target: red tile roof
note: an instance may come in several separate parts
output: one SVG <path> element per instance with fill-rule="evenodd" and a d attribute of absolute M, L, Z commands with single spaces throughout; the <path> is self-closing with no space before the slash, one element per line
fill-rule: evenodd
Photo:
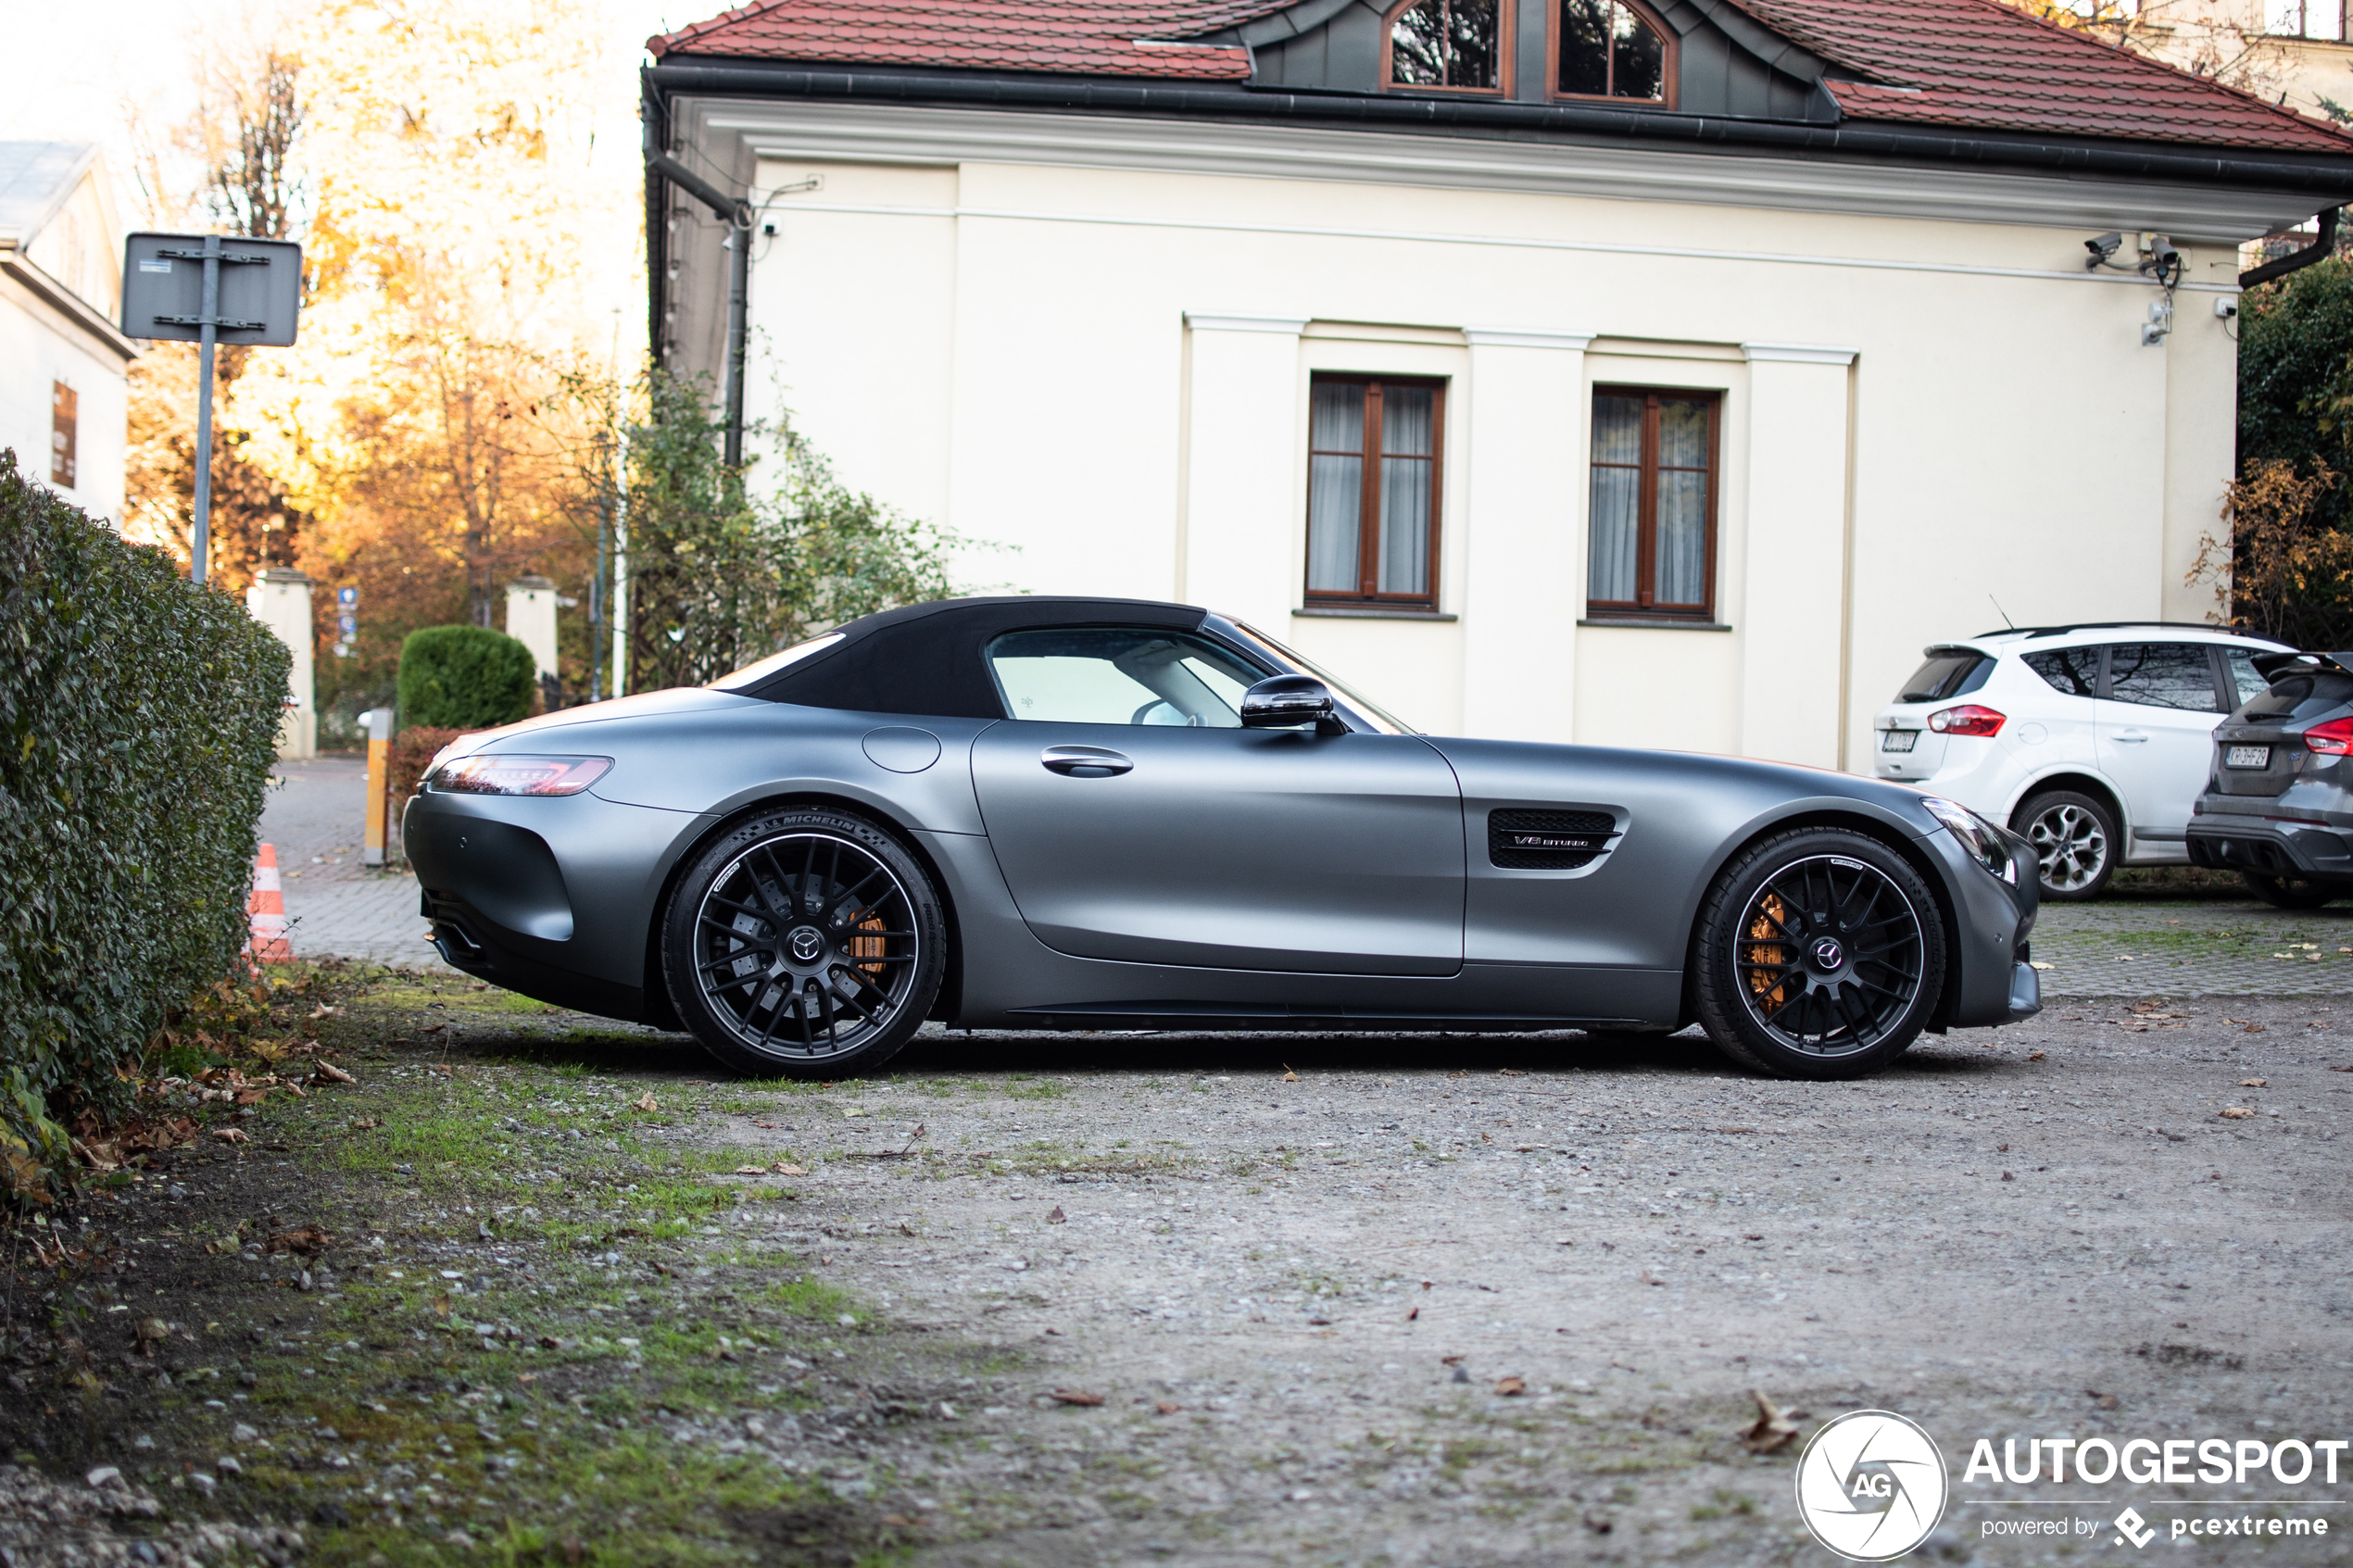
<path fill-rule="evenodd" d="M 1732 0 L 1771 31 L 1873 80 L 1869 83 L 1831 80 L 1829 87 L 1850 119 L 2341 155 L 2353 151 L 2353 138 L 2296 113 L 1988 0 Z"/>
<path fill-rule="evenodd" d="M 2342 156 L 2353 150 L 2353 136 L 2256 98 L 1987 0 L 1732 0 L 1768 28 L 1834 63 L 1830 88 L 1848 120 Z M 1051 73 L 1194 82 L 1245 82 L 1251 69 L 1247 49 L 1190 42 L 1283 6 L 1284 0 L 761 0 L 647 44 L 651 54 Z"/>
<path fill-rule="evenodd" d="M 657 57 L 673 54 L 1202 81 L 1243 81 L 1251 74 L 1249 52 L 1240 46 L 1203 46 L 1184 41 L 1278 7 L 1269 0 L 759 0 L 753 4 L 647 44 Z"/>

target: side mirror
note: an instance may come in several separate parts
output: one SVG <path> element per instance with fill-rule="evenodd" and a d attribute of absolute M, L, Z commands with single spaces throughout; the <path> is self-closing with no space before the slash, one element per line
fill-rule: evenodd
<path fill-rule="evenodd" d="M 1347 726 L 1338 716 L 1336 703 L 1328 687 L 1321 681 L 1308 675 L 1291 674 L 1271 677 L 1255 684 L 1242 695 L 1239 714 L 1242 726 L 1249 728 L 1290 727 L 1312 722 L 1321 734 L 1347 734 Z"/>

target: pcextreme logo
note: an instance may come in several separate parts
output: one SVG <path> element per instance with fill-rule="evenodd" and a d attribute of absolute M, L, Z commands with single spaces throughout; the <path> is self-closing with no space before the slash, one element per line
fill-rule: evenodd
<path fill-rule="evenodd" d="M 1856 1562 L 1882 1562 L 1902 1557 L 1926 1539 L 1942 1519 L 1948 1499 L 1947 1474 L 1940 1450 L 1923 1428 L 1904 1416 L 1882 1411 L 1861 1411 L 1838 1417 L 1818 1429 L 1807 1444 L 1797 1465 L 1795 1490 L 1800 1515 L 1816 1539 L 1830 1551 Z"/>

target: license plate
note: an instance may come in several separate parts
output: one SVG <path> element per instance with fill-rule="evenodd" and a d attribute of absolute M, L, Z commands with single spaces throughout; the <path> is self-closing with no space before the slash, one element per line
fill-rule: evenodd
<path fill-rule="evenodd" d="M 1884 752 L 1894 753 L 1908 753 L 1914 749 L 1919 732 L 1912 731 L 1890 730 L 1881 734 L 1880 748 Z"/>
<path fill-rule="evenodd" d="M 2225 766 L 2237 769 L 2264 769 L 2270 766 L 2271 748 L 2268 746 L 2231 746 L 2225 749 Z"/>

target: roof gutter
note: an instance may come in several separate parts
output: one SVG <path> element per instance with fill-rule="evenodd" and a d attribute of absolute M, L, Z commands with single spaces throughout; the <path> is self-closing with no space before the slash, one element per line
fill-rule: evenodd
<path fill-rule="evenodd" d="M 1663 144 L 1696 144 L 1790 155 L 1967 164 L 2166 182 L 2259 188 L 2343 200 L 2353 197 L 2353 147 L 2337 157 L 2178 150 L 2108 140 L 1998 135 L 1850 121 L 1835 125 L 1624 110 L 1590 105 L 1543 105 L 1210 87 L 1051 76 L 903 71 L 726 61 L 679 54 L 644 69 L 645 86 L 660 100 L 677 94 L 832 99 L 1340 125 L 1411 131 L 1605 137 Z"/>
<path fill-rule="evenodd" d="M 2333 207 L 2319 214 L 2318 232 L 2313 245 L 2240 273 L 2237 281 L 2241 288 L 2251 287 L 2293 273 L 2327 257 L 2334 252 L 2336 230 L 2341 209 Z"/>
<path fill-rule="evenodd" d="M 0 232 L 0 275 L 9 276 L 69 320 L 88 336 L 126 362 L 140 357 L 140 346 L 102 313 L 33 263 L 23 252 L 19 236 L 12 232 Z"/>

